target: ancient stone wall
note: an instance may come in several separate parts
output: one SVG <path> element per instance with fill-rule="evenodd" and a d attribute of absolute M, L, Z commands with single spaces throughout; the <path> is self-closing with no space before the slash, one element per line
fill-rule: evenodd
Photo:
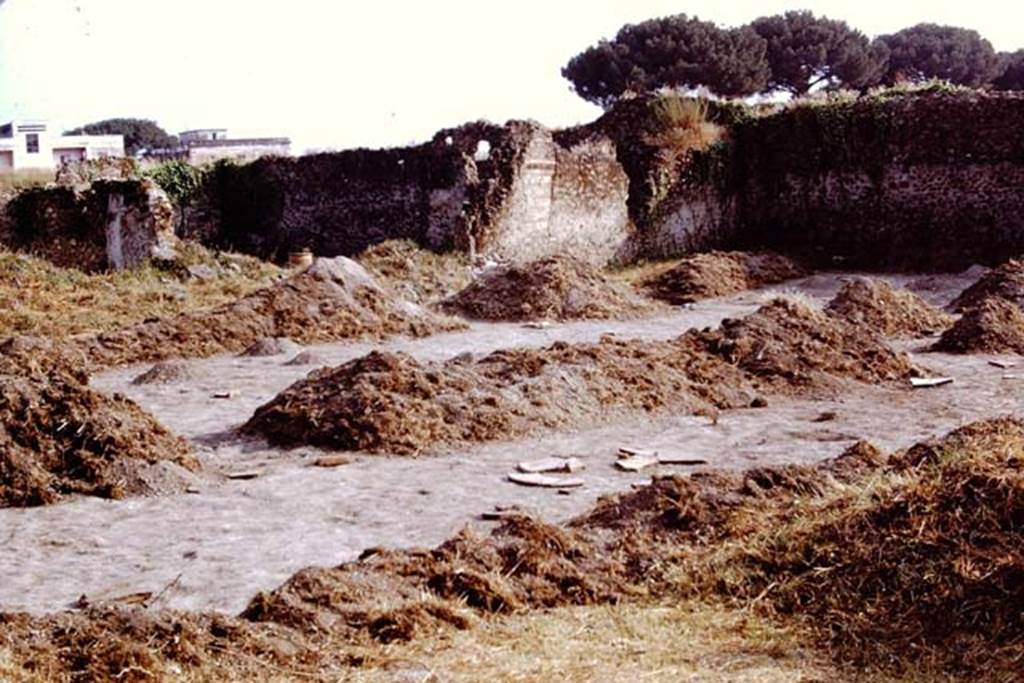
<path fill-rule="evenodd" d="M 764 117 L 723 105 L 709 111 L 728 131 L 723 142 L 696 153 L 664 142 L 664 121 L 650 97 L 626 102 L 590 125 L 554 132 L 532 122 L 511 122 L 503 126 L 480 122 L 439 132 L 430 142 L 411 148 L 351 151 L 298 158 L 267 158 L 245 165 L 219 164 L 207 175 L 200 200 L 182 208 L 177 232 L 212 245 L 282 260 L 289 251 L 308 248 L 322 256 L 353 255 L 380 241 L 405 237 L 433 250 L 460 250 L 519 262 L 566 250 L 596 264 L 668 257 L 715 248 L 767 248 L 804 256 L 820 265 L 886 269 L 904 268 L 957 269 L 975 262 L 993 263 L 1024 251 L 1024 95 L 942 92 L 872 96 L 850 101 L 796 106 Z M 102 181 L 81 196 L 73 189 L 33 191 L 11 203 L 9 240 L 51 256 L 57 263 L 88 263 L 94 269 L 121 262 L 106 246 L 130 242 L 106 230 L 109 225 L 137 219 L 109 200 Z M 146 246 L 161 241 L 149 235 Z"/>
<path fill-rule="evenodd" d="M 265 158 L 246 165 L 218 165 L 210 182 L 221 230 L 215 239 L 223 246 L 269 258 L 281 258 L 289 251 L 308 248 L 323 256 L 351 255 L 386 239 L 407 238 L 438 249 L 466 246 L 474 211 L 482 214 L 504 184 L 500 175 L 478 170 L 472 157 L 477 141 L 465 130 L 465 138 L 443 130 L 432 142 L 415 147 L 380 150 L 354 150 L 292 158 Z M 513 155 L 517 141 L 496 127 L 479 124 L 471 127 L 480 139 L 502 137 L 494 143 Z"/>
<path fill-rule="evenodd" d="M 481 122 L 439 132 L 431 142 L 417 147 L 382 150 L 357 150 L 289 159 L 263 159 L 247 165 L 217 167 L 210 184 L 221 229 L 215 240 L 222 246 L 270 258 L 282 258 L 286 252 L 306 247 L 323 256 L 353 255 L 378 242 L 399 238 L 410 239 L 437 251 L 456 249 L 513 260 L 524 260 L 564 250 L 586 249 L 587 259 L 603 263 L 616 258 L 629 236 L 626 202 L 628 182 L 608 141 L 584 141 L 566 148 L 557 143 L 551 131 L 531 122 L 511 122 L 501 127 Z M 185 225 L 185 234 L 209 231 Z"/>
<path fill-rule="evenodd" d="M 90 272 L 134 267 L 151 258 L 173 259 L 175 242 L 173 208 L 165 193 L 148 180 L 101 180 L 82 190 L 59 186 L 35 188 L 21 192 L 6 206 L 6 218 L 10 227 L 3 239 L 5 246 L 46 258 L 59 266 L 76 268 Z"/>
<path fill-rule="evenodd" d="M 624 260 L 632 232 L 627 209 L 628 178 L 617 160 L 613 144 L 607 139 L 584 140 L 568 148 L 558 144 L 550 131 L 538 127 L 533 133 L 510 193 L 505 211 L 491 227 L 493 239 L 484 245 L 484 251 L 511 261 L 527 261 L 562 251 L 570 252 L 582 259 L 599 265 Z"/>
<path fill-rule="evenodd" d="M 1024 98 L 1019 95 L 972 93 L 938 93 L 888 98 L 870 98 L 836 105 L 798 108 L 736 127 L 730 177 L 725 186 L 725 195 L 738 197 L 737 233 L 740 244 L 768 247 L 803 255 L 823 265 L 836 264 L 873 269 L 907 268 L 958 269 L 976 262 L 995 263 L 1024 250 Z"/>

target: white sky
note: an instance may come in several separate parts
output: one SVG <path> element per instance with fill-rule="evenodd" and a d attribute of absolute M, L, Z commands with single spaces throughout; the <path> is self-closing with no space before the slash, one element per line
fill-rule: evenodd
<path fill-rule="evenodd" d="M 594 118 L 600 111 L 573 95 L 559 71 L 569 58 L 603 37 L 611 37 L 623 23 L 683 12 L 725 25 L 743 24 L 759 16 L 804 8 L 845 21 L 873 36 L 925 21 L 976 28 L 1000 50 L 1024 48 L 1024 6 L 1017 0 L 846 1 L 641 0 L 199 0 L 0 0 L 0 118 L 45 117 L 68 127 L 113 116 L 153 118 L 171 132 L 200 127 L 228 127 L 232 135 L 289 135 L 297 152 L 312 147 L 386 146 L 427 139 L 438 129 L 481 118 L 502 122 L 510 118 L 533 118 L 549 125 L 566 125 Z"/>

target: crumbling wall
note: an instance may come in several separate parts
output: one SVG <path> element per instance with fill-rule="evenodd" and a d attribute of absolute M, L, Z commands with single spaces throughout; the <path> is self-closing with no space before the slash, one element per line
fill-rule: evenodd
<path fill-rule="evenodd" d="M 492 238 L 482 244 L 483 250 L 510 261 L 529 261 L 560 252 L 570 252 L 583 260 L 599 265 L 624 259 L 632 231 L 627 210 L 628 178 L 616 158 L 614 145 L 606 138 L 582 140 L 570 146 L 561 146 L 549 130 L 536 126 L 519 165 L 504 212 L 488 227 Z"/>
<path fill-rule="evenodd" d="M 646 151 L 647 164 L 625 164 L 633 172 L 630 201 L 638 226 L 633 252 L 639 258 L 662 258 L 711 249 L 756 248 L 792 253 L 822 267 L 840 265 L 869 269 L 901 269 L 954 270 L 976 263 L 995 263 L 1024 250 L 1024 114 L 1024 98 L 1018 94 L 942 91 L 875 95 L 849 101 L 805 104 L 762 117 L 739 117 L 730 124 L 727 143 L 693 154 L 676 169 L 658 169 L 656 152 Z M 640 158 L 636 144 L 626 146 L 625 154 Z M 625 105 L 631 111 L 640 106 L 636 102 Z M 607 118 L 622 121 L 622 112 Z"/>
<path fill-rule="evenodd" d="M 511 181 L 511 168 L 520 152 L 519 126 L 501 127 L 480 123 L 438 133 L 431 142 L 414 147 L 377 150 L 362 149 L 292 158 L 265 158 L 246 165 L 218 165 L 210 182 L 220 226 L 216 241 L 222 246 L 268 258 L 281 258 L 289 251 L 308 248 L 323 256 L 353 255 L 377 243 L 391 239 L 409 239 L 438 250 L 469 249 L 474 230 L 478 241 L 487 237 L 482 231 L 490 216 L 499 211 Z M 497 158 L 489 163 L 477 163 L 473 157 L 479 140 L 488 139 Z"/>
<path fill-rule="evenodd" d="M 629 179 L 617 158 L 614 144 L 607 138 L 599 138 L 568 147 L 557 146 L 556 151 L 548 240 L 582 259 L 598 265 L 628 260 L 631 255 L 631 241 L 634 230 L 628 212 L 628 197 Z M 546 255 L 538 253 L 534 257 Z"/>
<path fill-rule="evenodd" d="M 81 189 L 57 185 L 26 190 L 15 196 L 5 209 L 10 228 L 4 240 L 7 247 L 39 255 L 62 267 L 72 267 L 91 272 L 135 267 L 149 258 L 172 259 L 175 242 L 173 208 L 165 193 L 149 180 L 101 180 Z"/>
<path fill-rule="evenodd" d="M 166 194 L 151 181 L 108 180 L 94 183 L 91 189 L 93 203 L 101 202 L 106 199 L 106 213 L 103 221 L 107 267 L 115 271 L 137 267 L 149 259 L 172 260 L 175 256 L 175 221 L 173 208 Z"/>
<path fill-rule="evenodd" d="M 408 239 L 437 251 L 460 250 L 515 260 L 530 259 L 569 249 L 585 249 L 590 260 L 605 262 L 614 258 L 628 237 L 627 180 L 609 142 L 584 141 L 566 148 L 556 142 L 552 132 L 535 123 L 514 121 L 502 126 L 481 122 L 439 132 L 431 142 L 415 147 L 380 150 L 356 150 L 288 159 L 263 159 L 243 166 L 223 165 L 214 170 L 210 189 L 220 220 L 218 245 L 270 258 L 283 258 L 286 252 L 306 247 L 323 256 L 356 254 L 377 243 L 393 239 Z M 185 225 L 184 232 L 209 234 L 208 229 Z"/>
<path fill-rule="evenodd" d="M 739 200 L 738 195 L 723 192 L 717 185 L 681 185 L 660 209 L 658 213 L 640 230 L 630 252 L 633 258 L 656 260 L 729 247 L 737 242 L 737 227 Z"/>

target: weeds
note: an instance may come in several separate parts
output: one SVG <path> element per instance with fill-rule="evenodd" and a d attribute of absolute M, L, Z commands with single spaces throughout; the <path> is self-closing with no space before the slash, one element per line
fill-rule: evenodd
<path fill-rule="evenodd" d="M 151 317 L 164 317 L 217 305 L 237 298 L 267 284 L 279 270 L 274 266 L 250 257 L 210 252 L 197 245 L 183 242 L 179 250 L 180 261 L 172 270 L 150 264 L 131 270 L 111 273 L 89 274 L 73 268 L 59 268 L 43 259 L 0 249 L 0 338 L 15 334 L 42 336 L 58 339 L 80 334 L 110 332 Z M 186 268 L 190 265 L 205 265 L 214 270 L 217 276 L 206 280 L 191 277 Z"/>

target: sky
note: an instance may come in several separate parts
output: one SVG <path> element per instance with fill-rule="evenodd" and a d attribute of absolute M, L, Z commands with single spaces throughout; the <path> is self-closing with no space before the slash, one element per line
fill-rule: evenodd
<path fill-rule="evenodd" d="M 1010 0 L 846 1 L 647 0 L 191 0 L 0 0 L 0 119 L 43 118 L 65 127 L 118 116 L 155 119 L 172 134 L 189 128 L 227 127 L 232 136 L 290 136 L 294 151 L 402 145 L 429 139 L 437 130 L 474 120 L 532 119 L 556 127 L 595 119 L 601 112 L 574 95 L 559 71 L 572 56 L 629 23 L 683 12 L 725 26 L 740 25 L 760 16 L 801 8 L 844 21 L 872 36 L 926 21 L 975 28 L 1000 50 L 1024 49 L 1024 4 Z"/>

